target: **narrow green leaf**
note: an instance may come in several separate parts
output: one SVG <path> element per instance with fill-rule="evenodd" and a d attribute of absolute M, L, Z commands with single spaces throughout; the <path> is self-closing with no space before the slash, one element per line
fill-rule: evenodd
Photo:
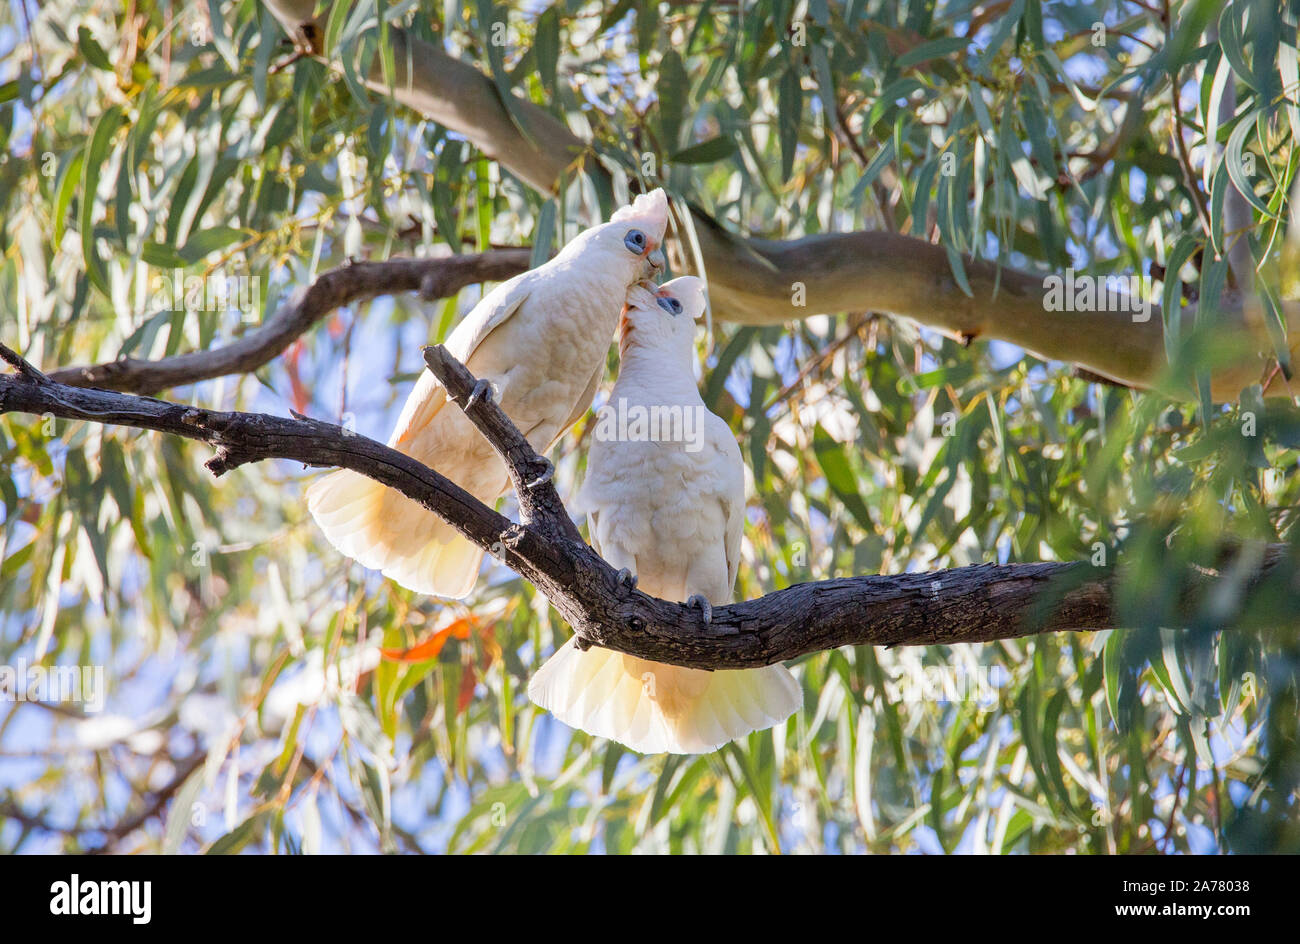
<path fill-rule="evenodd" d="M 52 245 L 57 246 L 61 245 L 67 224 L 68 208 L 82 178 L 82 169 L 84 161 L 84 151 L 78 151 L 62 170 L 57 187 L 53 218 L 53 234 Z"/>
<path fill-rule="evenodd" d="M 669 49 L 664 55 L 659 66 L 659 75 L 656 89 L 661 139 L 665 148 L 675 151 L 681 138 L 681 128 L 690 91 L 690 82 L 681 57 L 675 49 Z"/>
<path fill-rule="evenodd" d="M 899 56 L 894 63 L 895 68 L 904 69 L 926 62 L 932 59 L 947 57 L 956 52 L 964 50 L 970 42 L 966 37 L 945 37 L 921 43 Z"/>
<path fill-rule="evenodd" d="M 857 522 L 864 528 L 873 533 L 877 530 L 869 509 L 859 494 L 859 480 L 853 471 L 843 448 L 819 425 L 814 428 L 814 453 L 833 493 L 841 500 Z"/>
<path fill-rule="evenodd" d="M 210 846 L 205 854 L 210 855 L 229 855 L 236 854 L 256 838 L 265 823 L 267 814 L 259 813 L 249 817 L 239 824 L 229 833 L 221 837 Z"/>
<path fill-rule="evenodd" d="M 106 162 L 113 138 L 121 122 L 121 111 L 119 106 L 112 106 L 101 115 L 95 124 L 82 169 L 81 192 L 81 202 L 79 216 L 80 235 L 87 274 L 94 286 L 107 295 L 109 291 L 105 269 L 96 249 L 94 224 L 97 192 L 101 172 Z"/>
<path fill-rule="evenodd" d="M 666 162 L 674 164 L 698 164 L 715 162 L 729 157 L 737 151 L 737 145 L 732 137 L 724 135 L 720 135 L 677 152 L 669 156 Z"/>
<path fill-rule="evenodd" d="M 1254 126 L 1253 114 L 1248 114 L 1241 119 L 1229 137 L 1224 157 L 1224 162 L 1233 185 L 1249 202 L 1257 210 L 1267 218 L 1276 219 L 1256 194 L 1253 182 L 1247 172 L 1247 159 L 1252 163 L 1257 163 L 1253 154 L 1248 155 L 1244 153 L 1245 139 Z"/>
<path fill-rule="evenodd" d="M 166 818 L 161 853 L 165 855 L 174 855 L 179 852 L 190 827 L 195 802 L 203 786 L 206 772 L 204 764 L 200 766 L 188 776 L 170 803 Z"/>
<path fill-rule="evenodd" d="M 224 248 L 241 239 L 245 238 L 245 234 L 239 230 L 225 226 L 218 226 L 192 234 L 177 254 L 186 263 L 197 262 L 211 253 Z"/>
<path fill-rule="evenodd" d="M 544 88 L 550 96 L 554 97 L 556 91 L 557 73 L 561 39 L 560 32 L 559 14 L 556 6 L 550 6 L 537 18 L 534 48 L 538 76 Z"/>
<path fill-rule="evenodd" d="M 77 45 L 85 60 L 98 69 L 110 72 L 114 71 L 114 67 L 106 52 L 93 36 L 87 26 L 79 26 L 77 32 Z"/>
<path fill-rule="evenodd" d="M 803 102 L 801 78 L 798 66 L 792 65 L 783 75 L 779 86 L 778 103 L 779 110 L 778 123 L 782 164 L 782 180 L 788 182 L 792 174 L 797 151 L 800 126 L 802 120 Z"/>
<path fill-rule="evenodd" d="M 850 198 L 853 203 L 857 203 L 864 199 L 867 190 L 879 175 L 894 159 L 894 146 L 892 140 L 885 143 L 877 152 L 854 187 Z"/>
<path fill-rule="evenodd" d="M 548 261 L 554 244 L 557 209 L 557 203 L 556 198 L 550 198 L 543 203 L 538 215 L 537 223 L 534 231 L 532 252 L 530 258 L 530 267 L 535 268 Z"/>

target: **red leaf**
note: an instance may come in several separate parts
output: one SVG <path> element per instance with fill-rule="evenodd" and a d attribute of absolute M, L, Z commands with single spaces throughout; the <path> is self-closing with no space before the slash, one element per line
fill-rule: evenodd
<path fill-rule="evenodd" d="M 302 381 L 299 372 L 299 364 L 303 349 L 303 342 L 299 340 L 294 342 L 285 352 L 285 370 L 290 382 L 291 390 L 291 397 L 296 411 L 300 413 L 306 413 L 309 407 L 311 398 L 310 393 Z"/>
<path fill-rule="evenodd" d="M 473 699 L 474 691 L 477 681 L 477 673 L 473 662 L 467 662 L 464 667 L 457 704 L 457 715 L 462 714 Z"/>
<path fill-rule="evenodd" d="M 385 660 L 407 663 L 419 662 L 437 658 L 449 638 L 468 639 L 473 625 L 472 618 L 467 616 L 457 620 L 445 628 L 434 633 L 427 639 L 408 649 L 381 649 L 381 655 Z"/>
<path fill-rule="evenodd" d="M 480 664 L 482 669 L 485 673 L 494 662 L 502 657 L 502 647 L 495 637 L 494 623 L 482 628 L 478 633 L 481 644 L 481 650 Z"/>

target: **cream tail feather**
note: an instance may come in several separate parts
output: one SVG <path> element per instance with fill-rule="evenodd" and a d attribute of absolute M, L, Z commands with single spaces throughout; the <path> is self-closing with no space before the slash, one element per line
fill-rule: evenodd
<path fill-rule="evenodd" d="M 800 707 L 803 698 L 797 682 L 784 666 L 770 666 L 759 669 L 711 672 L 656 663 L 598 647 L 580 651 L 571 638 L 536 672 L 528 687 L 529 698 L 567 724 L 597 736 L 609 738 L 641 753 L 707 753 L 748 734 L 781 723 Z"/>
<path fill-rule="evenodd" d="M 491 383 L 496 401 L 538 451 L 544 453 L 587 410 L 602 374 L 619 307 L 629 286 L 663 264 L 660 246 L 667 220 L 667 198 L 660 189 L 617 211 L 611 221 L 584 231 L 551 260 L 494 288 L 457 326 L 445 345 L 478 379 Z M 307 491 L 308 507 L 329 540 L 341 553 L 415 591 L 449 598 L 465 598 L 473 589 L 484 552 L 433 513 L 395 491 L 351 471 L 337 471 L 315 482 Z M 508 478 L 499 458 L 458 407 L 450 407 L 442 385 L 427 371 L 420 375 L 388 444 L 436 470 L 485 503 L 492 504 L 507 490 Z"/>
<path fill-rule="evenodd" d="M 457 599 L 465 597 L 472 591 L 484 553 L 446 523 L 403 496 L 351 470 L 339 470 L 315 482 L 307 492 L 308 507 L 329 540 L 339 552 L 417 592 Z"/>
<path fill-rule="evenodd" d="M 308 508 L 332 545 L 341 553 L 415 591 L 457 599 L 467 596 L 474 586 L 483 556 L 482 550 L 462 537 L 452 526 L 398 492 L 351 470 L 338 470 L 314 482 L 306 492 Z M 437 386 L 431 374 L 425 373 L 408 403 L 428 404 L 416 427 L 426 434 L 413 437 L 410 419 L 404 415 L 389 445 L 434 468 L 446 469 L 459 479 L 477 498 L 491 505 L 504 489 L 504 469 L 498 483 L 469 482 L 446 462 L 439 462 L 437 445 L 446 445 L 447 436 L 431 437 L 428 432 L 437 426 L 450 426 L 455 433 L 459 417 L 449 412 L 441 424 L 432 424 L 447 402 L 439 390 L 420 388 Z"/>

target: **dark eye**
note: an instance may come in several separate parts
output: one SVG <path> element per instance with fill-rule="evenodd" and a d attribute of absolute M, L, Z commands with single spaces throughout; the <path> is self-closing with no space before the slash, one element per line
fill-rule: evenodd
<path fill-rule="evenodd" d="M 625 246 L 631 251 L 637 254 L 644 252 L 646 247 L 647 241 L 645 234 L 638 230 L 634 230 L 629 231 L 625 236 L 624 241 Z"/>
<path fill-rule="evenodd" d="M 657 302 L 659 306 L 674 316 L 681 314 L 684 308 L 677 299 L 670 296 L 657 297 Z"/>

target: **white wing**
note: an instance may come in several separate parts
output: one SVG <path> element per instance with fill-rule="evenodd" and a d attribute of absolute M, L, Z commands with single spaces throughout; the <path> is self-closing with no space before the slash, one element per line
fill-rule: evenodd
<path fill-rule="evenodd" d="M 728 588 L 733 591 L 739 567 L 745 513 L 744 468 L 743 458 L 729 426 L 717 416 L 710 415 L 712 444 L 717 449 L 718 477 L 719 494 L 725 520 L 725 553 L 728 569 Z"/>
<path fill-rule="evenodd" d="M 536 270 L 530 270 L 502 283 L 482 299 L 458 325 L 446 342 L 447 350 L 462 363 L 468 365 L 469 359 L 490 333 L 510 318 L 530 296 L 533 280 L 529 278 Z M 389 442 L 393 446 L 400 446 L 414 433 L 426 427 L 447 402 L 440 383 L 431 372 L 423 370 L 403 408 Z"/>
<path fill-rule="evenodd" d="M 463 363 L 467 364 L 475 351 L 490 333 L 510 318 L 530 296 L 541 268 L 522 273 L 499 285 L 481 300 L 452 333 L 447 342 L 447 349 Z"/>

